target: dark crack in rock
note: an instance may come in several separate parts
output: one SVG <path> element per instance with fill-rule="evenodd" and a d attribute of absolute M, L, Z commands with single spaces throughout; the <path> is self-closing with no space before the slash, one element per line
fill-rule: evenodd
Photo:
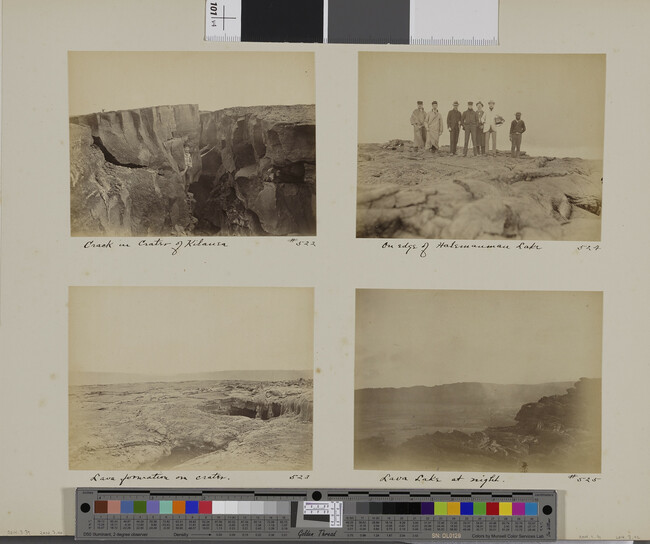
<path fill-rule="evenodd" d="M 98 113 L 70 118 L 71 178 L 71 229 L 73 235 L 90 236 L 241 235 L 314 235 L 316 228 L 315 197 L 315 118 L 313 105 L 242 107 L 200 113 L 197 105 L 176 105 Z"/>

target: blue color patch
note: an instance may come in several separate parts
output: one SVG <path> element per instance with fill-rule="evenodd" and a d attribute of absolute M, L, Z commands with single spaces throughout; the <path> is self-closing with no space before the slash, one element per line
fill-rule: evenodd
<path fill-rule="evenodd" d="M 134 506 L 133 501 L 123 500 L 121 502 L 120 508 L 120 512 L 123 514 L 132 514 L 134 511 Z"/>
<path fill-rule="evenodd" d="M 198 501 L 186 501 L 185 508 L 185 513 L 188 514 L 198 514 Z"/>
<path fill-rule="evenodd" d="M 525 505 L 525 515 L 530 516 L 537 516 L 538 514 L 538 504 L 534 502 L 526 502 Z"/>
<path fill-rule="evenodd" d="M 473 515 L 473 503 L 471 502 L 461 502 L 461 512 L 460 510 L 461 515 Z"/>

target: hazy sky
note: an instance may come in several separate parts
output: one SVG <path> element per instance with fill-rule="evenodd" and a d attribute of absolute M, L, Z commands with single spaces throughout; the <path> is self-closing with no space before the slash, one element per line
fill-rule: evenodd
<path fill-rule="evenodd" d="M 382 143 L 394 138 L 413 140 L 413 131 L 409 120 L 418 100 L 422 100 L 427 111 L 431 111 L 431 101 L 437 100 L 445 121 L 454 100 L 458 100 L 460 112 L 466 110 L 468 101 L 482 101 L 487 109 L 489 100 L 496 101 L 495 110 L 506 119 L 506 125 L 499 130 L 497 144 L 500 149 L 509 149 L 508 132 L 516 111 L 520 111 L 527 127 L 521 148 L 563 156 L 581 156 L 585 158 L 602 158 L 604 131 L 605 85 L 605 55 L 483 54 L 398 53 L 367 52 L 359 54 L 359 143 Z M 441 141 L 442 145 L 450 144 L 446 125 Z M 461 130 L 461 145 L 464 138 Z"/>
<path fill-rule="evenodd" d="M 308 52 L 69 52 L 69 113 L 74 115 L 113 110 L 177 104 L 198 104 L 201 110 L 214 110 L 234 106 L 315 104 L 314 53 Z"/>
<path fill-rule="evenodd" d="M 69 359 L 70 371 L 149 373 L 153 375 L 234 370 L 312 370 L 313 363 L 313 290 L 308 288 L 129 287 L 72 287 L 69 291 Z"/>
<path fill-rule="evenodd" d="M 470 291 L 388 290 L 358 290 L 356 302 L 356 335 L 355 388 L 376 387 L 401 387 L 474 381 L 494 383 L 535 383 L 576 380 L 581 377 L 601 377 L 602 317 L 602 293 L 592 292 Z"/>

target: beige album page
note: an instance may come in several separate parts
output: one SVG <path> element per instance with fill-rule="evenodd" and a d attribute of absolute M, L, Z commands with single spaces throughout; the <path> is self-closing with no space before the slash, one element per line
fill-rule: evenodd
<path fill-rule="evenodd" d="M 2 224 L 0 272 L 0 471 L 0 535 L 73 535 L 76 487 L 553 489 L 558 491 L 558 539 L 635 539 L 650 537 L 645 498 L 650 476 L 647 386 L 648 258 L 644 250 L 650 183 L 644 163 L 650 144 L 645 114 L 650 62 L 647 35 L 650 6 L 642 0 L 500 1 L 498 47 L 451 47 L 205 42 L 203 0 L 85 1 L 5 0 L 2 5 Z"/>

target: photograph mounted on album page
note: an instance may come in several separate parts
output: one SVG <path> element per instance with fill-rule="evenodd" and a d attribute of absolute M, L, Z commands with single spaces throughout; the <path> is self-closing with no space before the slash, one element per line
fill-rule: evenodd
<path fill-rule="evenodd" d="M 644 1 L 569 0 L 561 2 L 500 1 L 498 46 L 218 42 L 205 41 L 205 0 L 2 1 L 2 237 L 0 245 L 0 535 L 72 535 L 75 529 L 74 494 L 77 487 L 247 489 L 288 488 L 556 490 L 558 539 L 650 539 L 650 524 L 643 508 L 648 485 L 647 336 L 650 261 L 643 247 L 650 226 L 645 159 L 650 142 L 643 118 L 650 73 L 647 40 L 650 6 Z"/>
<path fill-rule="evenodd" d="M 315 129 L 314 55 L 310 52 L 280 53 L 248 52 L 69 52 L 70 168 L 70 208 L 72 236 L 215 236 L 314 235 L 316 230 Z"/>
<path fill-rule="evenodd" d="M 398 238 L 565 240 L 600 241 L 601 233 L 605 99 L 605 55 L 467 54 L 361 52 L 359 56 L 359 117 L 357 237 Z"/>
<path fill-rule="evenodd" d="M 602 293 L 578 292 L 369 290 L 357 290 L 356 305 L 355 406 L 355 468 L 486 472 L 601 473 L 601 391 Z"/>
<path fill-rule="evenodd" d="M 313 342 L 313 289 L 200 287 L 72 287 L 69 296 L 69 470 L 203 470 L 221 466 L 224 470 L 308 470 L 312 469 Z"/>

